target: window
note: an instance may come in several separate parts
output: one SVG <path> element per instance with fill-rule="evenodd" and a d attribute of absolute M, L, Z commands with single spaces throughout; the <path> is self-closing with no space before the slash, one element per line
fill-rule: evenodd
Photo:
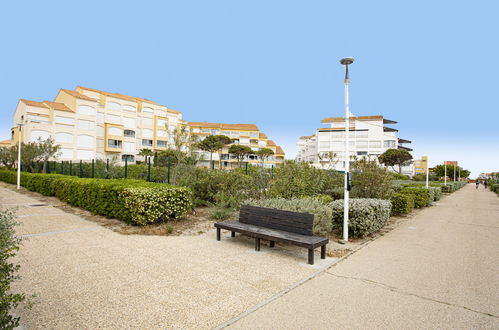
<path fill-rule="evenodd" d="M 142 118 L 142 125 L 149 126 L 153 126 L 153 119 L 151 118 Z"/>
<path fill-rule="evenodd" d="M 122 141 L 113 139 L 109 139 L 108 142 L 108 148 L 122 148 Z"/>
<path fill-rule="evenodd" d="M 61 158 L 64 159 L 73 159 L 74 155 L 74 153 L 73 149 L 66 148 L 62 148 L 58 151 L 61 153 Z"/>
<path fill-rule="evenodd" d="M 356 137 L 359 138 L 367 138 L 368 136 L 368 131 L 366 130 L 364 131 L 357 131 L 356 133 Z"/>
<path fill-rule="evenodd" d="M 124 117 L 123 118 L 123 126 L 127 128 L 135 128 L 136 126 L 136 120 L 134 118 Z"/>
<path fill-rule="evenodd" d="M 157 126 L 163 128 L 165 128 L 167 125 L 167 121 L 163 119 L 158 119 L 157 122 Z"/>
<path fill-rule="evenodd" d="M 372 148 L 381 148 L 381 141 L 379 140 L 374 140 L 369 142 L 369 147 Z"/>
<path fill-rule="evenodd" d="M 250 132 L 250 137 L 258 137 L 259 135 L 259 133 L 257 132 Z"/>
<path fill-rule="evenodd" d="M 97 113 L 97 122 L 100 123 L 104 123 L 104 114 L 102 113 Z"/>
<path fill-rule="evenodd" d="M 73 135 L 69 133 L 63 132 L 59 132 L 55 134 L 55 142 L 58 143 L 73 143 Z"/>
<path fill-rule="evenodd" d="M 88 130 L 94 130 L 95 124 L 93 121 L 79 119 L 78 122 L 78 128 Z"/>
<path fill-rule="evenodd" d="M 331 145 L 332 150 L 344 149 L 345 147 L 345 141 L 333 141 L 332 140 Z"/>
<path fill-rule="evenodd" d="M 156 110 L 156 113 L 158 116 L 165 117 L 167 116 L 167 113 L 165 111 L 161 110 Z"/>
<path fill-rule="evenodd" d="M 143 129 L 142 132 L 142 137 L 147 138 L 152 138 L 153 136 L 153 131 L 150 129 Z"/>
<path fill-rule="evenodd" d="M 32 122 L 35 123 L 49 123 L 49 119 L 48 117 L 36 115 L 28 114 L 27 118 Z"/>
<path fill-rule="evenodd" d="M 384 147 L 387 148 L 394 148 L 395 146 L 395 140 L 385 140 L 384 143 Z"/>
<path fill-rule="evenodd" d="M 125 141 L 123 144 L 124 150 L 126 152 L 135 153 L 135 143 L 133 142 L 129 142 Z"/>
<path fill-rule="evenodd" d="M 345 132 L 343 131 L 332 131 L 331 134 L 331 138 L 334 139 L 340 139 L 345 138 Z"/>
<path fill-rule="evenodd" d="M 152 108 L 148 107 L 143 107 L 142 111 L 146 113 L 154 113 L 154 110 Z"/>
<path fill-rule="evenodd" d="M 357 151 L 357 155 L 359 156 L 363 156 L 368 154 L 367 151 Z"/>
<path fill-rule="evenodd" d="M 78 135 L 77 138 L 77 146 L 79 147 L 90 148 L 94 148 L 95 146 L 95 138 L 89 135 Z"/>
<path fill-rule="evenodd" d="M 259 141 L 258 144 L 259 147 L 266 147 L 267 143 L 266 141 Z"/>
<path fill-rule="evenodd" d="M 30 142 L 37 142 L 40 137 L 42 139 L 40 140 L 45 140 L 49 138 L 50 137 L 50 133 L 48 131 L 38 130 L 32 130 L 30 136 Z"/>
<path fill-rule="evenodd" d="M 212 129 L 211 132 L 212 135 L 219 135 L 220 134 L 220 130 L 216 129 Z"/>
<path fill-rule="evenodd" d="M 201 133 L 211 133 L 211 130 L 209 129 L 201 129 Z"/>
<path fill-rule="evenodd" d="M 74 118 L 66 117 L 56 116 L 55 119 L 56 124 L 71 125 L 72 127 L 75 123 L 75 122 Z"/>
<path fill-rule="evenodd" d="M 134 162 L 135 158 L 134 159 L 134 155 L 124 154 L 122 155 L 121 156 L 121 161 L 123 162 L 127 161 L 128 162 Z"/>
<path fill-rule="evenodd" d="M 121 106 L 120 104 L 116 102 L 112 102 L 110 101 L 109 103 L 108 101 L 106 106 L 108 110 L 112 110 L 119 111 L 121 110 Z"/>
<path fill-rule="evenodd" d="M 136 108 L 134 106 L 128 105 L 124 105 L 123 108 L 123 110 L 132 112 L 136 112 Z"/>
<path fill-rule="evenodd" d="M 168 134 L 166 130 L 157 130 L 157 136 L 160 137 L 168 137 Z"/>
<path fill-rule="evenodd" d="M 247 138 L 240 138 L 240 144 L 247 145 L 251 144 L 250 143 L 250 140 Z"/>
<path fill-rule="evenodd" d="M 144 146 L 148 146 L 152 147 L 153 144 L 153 140 L 147 139 L 142 139 L 142 145 Z"/>
<path fill-rule="evenodd" d="M 84 115 L 95 116 L 96 111 L 95 108 L 92 107 L 87 105 L 79 105 L 77 109 L 77 113 Z"/>
<path fill-rule="evenodd" d="M 120 116 L 115 115 L 111 115 L 109 113 L 106 117 L 108 122 L 119 123 L 121 123 L 121 119 Z"/>
<path fill-rule="evenodd" d="M 126 137 L 130 137 L 134 138 L 135 136 L 135 131 L 126 129 L 124 131 L 124 136 Z"/>
<path fill-rule="evenodd" d="M 167 146 L 167 141 L 161 140 L 157 140 L 156 143 L 157 147 L 159 147 L 166 148 Z"/>
<path fill-rule="evenodd" d="M 192 132 L 195 133 L 199 133 L 200 131 L 200 129 L 198 128 L 192 128 Z"/>
<path fill-rule="evenodd" d="M 366 140 L 358 140 L 357 143 L 357 148 L 367 148 L 368 146 L 368 141 Z"/>
<path fill-rule="evenodd" d="M 319 148 L 322 149 L 330 149 L 331 147 L 330 142 L 326 141 L 321 141 L 319 144 Z"/>
<path fill-rule="evenodd" d="M 121 128 L 115 127 L 109 127 L 108 129 L 108 133 L 109 135 L 122 136 L 123 134 L 123 130 Z"/>

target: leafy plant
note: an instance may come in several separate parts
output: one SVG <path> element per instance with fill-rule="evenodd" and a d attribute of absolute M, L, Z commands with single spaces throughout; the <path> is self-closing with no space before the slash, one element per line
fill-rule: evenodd
<path fill-rule="evenodd" d="M 353 185 L 351 193 L 352 197 L 357 198 L 369 198 L 388 199 L 392 192 L 392 177 L 387 169 L 378 165 L 376 161 L 365 158 L 354 161 L 352 168 L 352 185 Z"/>
<path fill-rule="evenodd" d="M 414 206 L 414 195 L 410 194 L 395 193 L 391 196 L 390 200 L 392 204 L 391 215 L 396 215 L 407 214 L 411 212 L 413 210 Z"/>
<path fill-rule="evenodd" d="M 402 149 L 387 149 L 384 153 L 380 155 L 378 159 L 380 163 L 384 164 L 386 166 L 391 166 L 395 171 L 395 166 L 398 166 L 398 171 L 401 175 L 402 166 L 412 159 L 412 155 L 406 150 Z"/>

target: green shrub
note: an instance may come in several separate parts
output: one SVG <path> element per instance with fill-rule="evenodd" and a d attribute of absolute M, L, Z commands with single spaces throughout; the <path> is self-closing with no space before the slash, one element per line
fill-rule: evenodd
<path fill-rule="evenodd" d="M 431 186 L 429 187 L 430 191 L 433 191 L 434 201 L 439 201 L 441 198 L 441 194 L 442 190 L 441 187 L 433 187 Z"/>
<path fill-rule="evenodd" d="M 331 221 L 332 217 L 332 211 L 330 207 L 325 205 L 317 199 L 311 198 L 294 198 L 290 199 L 278 198 L 271 198 L 269 199 L 251 199 L 244 201 L 244 204 L 261 207 L 271 208 L 289 211 L 297 212 L 310 213 L 314 215 L 314 219 L 313 230 L 315 234 L 321 235 L 325 235 L 332 230 L 332 225 Z"/>
<path fill-rule="evenodd" d="M 234 209 L 230 208 L 226 208 L 218 206 L 212 206 L 214 207 L 210 207 L 208 211 L 211 219 L 221 220 L 225 220 L 230 218 L 233 214 L 234 213 Z"/>
<path fill-rule="evenodd" d="M 391 196 L 390 200 L 392 204 L 391 215 L 396 215 L 407 214 L 411 212 L 414 207 L 414 195 L 410 194 L 395 193 Z"/>
<path fill-rule="evenodd" d="M 362 237 L 379 231 L 387 222 L 390 216 L 391 208 L 391 202 L 387 200 L 375 199 L 350 199 L 349 204 L 349 233 L 354 237 Z M 331 203 L 332 213 L 332 219 L 333 227 L 341 230 L 343 227 L 343 200 L 336 200 Z"/>
<path fill-rule="evenodd" d="M 14 258 L 19 248 L 21 241 L 16 234 L 14 228 L 17 224 L 14 218 L 14 212 L 10 210 L 0 210 L 0 329 L 15 329 L 19 324 L 20 318 L 11 314 L 11 311 L 17 307 L 22 302 L 26 299 L 25 294 L 19 293 L 13 293 L 11 290 L 11 283 L 19 278 L 17 274 L 20 266 L 11 262 L 11 259 Z"/>
<path fill-rule="evenodd" d="M 430 194 L 429 190 L 425 188 L 413 187 L 406 187 L 400 192 L 403 194 L 410 194 L 414 196 L 414 207 L 416 208 L 420 208 L 425 207 L 430 205 Z"/>
<path fill-rule="evenodd" d="M 314 198 L 318 200 L 324 204 L 328 204 L 332 202 L 334 200 L 332 196 L 324 194 L 320 194 L 313 197 Z"/>
<path fill-rule="evenodd" d="M 147 182 L 141 180 L 119 179 L 97 179 L 81 178 L 56 174 L 36 174 L 22 172 L 21 177 L 21 184 L 27 189 L 50 196 L 54 196 L 72 205 L 88 210 L 93 213 L 112 218 L 116 218 L 132 224 L 142 225 L 181 216 L 192 209 L 192 192 L 187 188 Z M 5 171 L 0 171 L 0 180 L 11 183 L 15 182 L 15 172 Z"/>
<path fill-rule="evenodd" d="M 499 194 L 499 183 L 491 183 L 490 185 L 490 189 L 491 191 L 496 193 Z"/>

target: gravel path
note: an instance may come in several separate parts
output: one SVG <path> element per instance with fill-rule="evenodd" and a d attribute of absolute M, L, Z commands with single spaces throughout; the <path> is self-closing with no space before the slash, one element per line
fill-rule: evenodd
<path fill-rule="evenodd" d="M 19 310 L 15 312 L 22 318 L 22 324 L 26 329 L 109 328 L 213 328 L 331 264 L 336 258 L 321 260 L 317 250 L 316 265 L 311 266 L 306 263 L 306 249 L 276 245 L 275 251 L 262 246 L 262 252 L 254 252 L 254 242 L 244 237 L 230 238 L 229 233 L 224 233 L 221 242 L 216 242 L 214 230 L 198 236 L 154 236 L 122 235 L 49 205 L 43 205 L 34 198 L 0 187 L 0 206 L 5 207 L 18 207 L 17 215 L 21 224 L 17 229 L 18 234 L 26 238 L 15 260 L 22 265 L 20 273 L 22 279 L 14 283 L 13 290 L 36 294 L 38 302 L 31 310 Z"/>
<path fill-rule="evenodd" d="M 455 193 L 445 197 L 433 207 L 425 209 L 383 237 L 373 242 L 330 269 L 280 298 L 275 300 L 253 313 L 232 324 L 233 328 L 292 329 L 409 329 L 499 329 L 499 199 L 495 193 L 469 185 Z"/>

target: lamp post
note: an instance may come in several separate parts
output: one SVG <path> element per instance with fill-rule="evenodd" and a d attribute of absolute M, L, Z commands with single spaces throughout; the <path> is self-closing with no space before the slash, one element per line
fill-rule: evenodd
<path fill-rule="evenodd" d="M 20 189 L 21 168 L 21 138 L 22 126 L 24 125 L 22 122 L 18 124 L 18 154 L 17 173 L 17 189 Z"/>
<path fill-rule="evenodd" d="M 344 209 L 343 232 L 343 241 L 347 243 L 348 239 L 349 209 L 349 193 L 351 186 L 351 181 L 349 169 L 350 169 L 349 158 L 349 117 L 350 113 L 349 108 L 349 75 L 348 66 L 353 63 L 354 59 L 350 57 L 341 58 L 340 62 L 345 68 L 345 77 L 344 81 L 345 87 L 345 135 L 345 162 L 344 195 Z"/>

